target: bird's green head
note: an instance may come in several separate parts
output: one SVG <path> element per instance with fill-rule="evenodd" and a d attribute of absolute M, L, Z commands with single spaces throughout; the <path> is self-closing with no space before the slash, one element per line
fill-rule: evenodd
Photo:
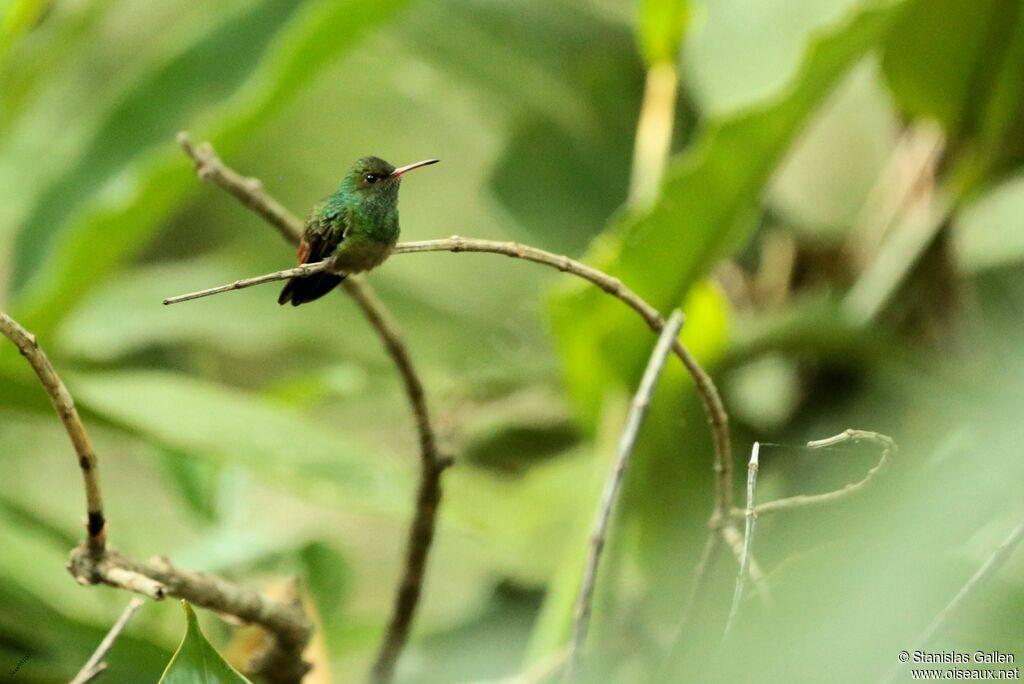
<path fill-rule="evenodd" d="M 341 191 L 359 203 L 368 202 L 374 204 L 396 201 L 401 177 L 409 171 L 439 162 L 435 159 L 426 160 L 398 168 L 375 156 L 368 156 L 358 159 L 349 171 L 342 182 Z"/>

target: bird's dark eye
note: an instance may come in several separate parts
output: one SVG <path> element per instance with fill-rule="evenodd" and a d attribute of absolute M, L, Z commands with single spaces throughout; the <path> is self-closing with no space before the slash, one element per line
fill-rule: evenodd
<path fill-rule="evenodd" d="M 364 176 L 364 181 L 369 184 L 373 184 L 378 180 L 378 176 L 374 174 L 370 173 Z"/>

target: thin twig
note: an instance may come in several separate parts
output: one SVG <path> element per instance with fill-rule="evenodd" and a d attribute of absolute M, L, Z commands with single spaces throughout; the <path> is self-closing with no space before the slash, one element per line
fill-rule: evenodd
<path fill-rule="evenodd" d="M 811 448 L 825 448 L 849 441 L 866 441 L 876 443 L 882 447 L 882 453 L 877 464 L 869 470 L 863 479 L 846 485 L 840 489 L 816 495 L 798 495 L 764 503 L 756 506 L 754 513 L 759 516 L 780 511 L 819 505 L 830 503 L 862 491 L 871 480 L 884 469 L 898 449 L 891 437 L 877 432 L 862 430 L 848 429 L 841 433 L 825 439 L 808 442 L 807 446 Z M 745 511 L 733 510 L 734 517 L 746 516 Z"/>
<path fill-rule="evenodd" d="M 391 680 L 399 657 L 409 634 L 422 589 L 427 560 L 434 535 L 438 509 L 442 494 L 441 475 L 453 460 L 439 453 L 436 437 L 427 406 L 423 386 L 401 334 L 384 304 L 377 299 L 371 287 L 359 277 L 349 276 L 342 284 L 345 293 L 353 299 L 381 340 L 400 376 L 415 420 L 419 440 L 421 465 L 416 508 L 409 530 L 404 565 L 388 625 L 370 675 L 371 680 L 382 684 Z M 195 163 L 198 176 L 221 187 L 262 217 L 292 245 L 299 244 L 304 227 L 304 223 L 267 193 L 257 179 L 244 177 L 223 163 L 209 143 L 193 146 L 186 132 L 178 134 L 179 145 Z"/>
<path fill-rule="evenodd" d="M 34 370 L 62 422 L 75 450 L 84 485 L 87 508 L 87 545 L 92 554 L 102 554 L 105 544 L 106 530 L 98 468 L 98 462 L 89 437 L 81 420 L 71 396 L 34 336 L 5 313 L 0 312 L 0 332 L 14 343 Z"/>
<path fill-rule="evenodd" d="M 589 548 L 575 614 L 573 633 L 565 673 L 566 680 L 572 681 L 581 663 L 583 650 L 587 637 L 598 568 L 605 543 L 613 510 L 621 489 L 640 427 L 650 405 L 655 386 L 683 322 L 683 314 L 677 310 L 671 316 L 662 330 L 648 363 L 633 401 L 619 443 L 617 456 L 610 473 L 606 480 L 590 540 Z"/>
<path fill-rule="evenodd" d="M 201 298 L 229 291 L 247 288 L 256 285 L 296 277 L 306 276 L 330 269 L 333 260 L 328 259 L 323 261 L 309 264 L 304 264 L 297 267 L 255 277 L 236 281 L 232 283 L 182 295 L 166 298 L 161 303 L 168 305 Z"/>
<path fill-rule="evenodd" d="M 420 440 L 421 469 L 414 516 L 408 532 L 403 573 L 397 588 L 389 623 L 370 674 L 370 681 L 382 684 L 391 681 L 399 657 L 408 637 L 422 589 L 427 561 L 435 532 L 437 515 L 442 495 L 441 480 L 444 470 L 454 462 L 451 458 L 439 454 L 426 405 L 423 386 L 393 322 L 386 309 L 376 298 L 372 290 L 361 281 L 346 280 L 342 285 L 378 333 L 399 371 L 417 423 Z"/>
<path fill-rule="evenodd" d="M 734 622 L 743 594 L 744 586 L 750 563 L 755 525 L 757 516 L 754 505 L 755 493 L 759 462 L 759 443 L 754 441 L 748 466 L 747 489 L 747 500 L 745 516 L 745 525 L 743 553 L 736 581 L 733 599 L 723 634 L 723 641 L 728 635 Z"/>
<path fill-rule="evenodd" d="M 130 620 L 143 604 L 142 600 L 136 597 L 131 599 L 117 620 L 101 642 L 96 650 L 69 684 L 85 684 L 95 678 L 106 668 L 106 664 L 102 661 Z"/>

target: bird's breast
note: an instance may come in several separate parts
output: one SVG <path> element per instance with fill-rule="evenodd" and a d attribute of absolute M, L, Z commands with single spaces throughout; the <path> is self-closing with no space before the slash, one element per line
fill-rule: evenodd
<path fill-rule="evenodd" d="M 389 255 L 395 244 L 395 240 L 379 240 L 350 236 L 339 247 L 336 253 L 336 260 L 338 268 L 346 273 L 353 274 L 370 270 L 381 264 Z"/>

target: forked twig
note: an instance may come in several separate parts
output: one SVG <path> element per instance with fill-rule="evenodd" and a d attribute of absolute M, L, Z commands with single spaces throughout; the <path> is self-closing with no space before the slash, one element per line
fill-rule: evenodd
<path fill-rule="evenodd" d="M 882 447 L 882 452 L 878 463 L 868 471 L 864 478 L 833 491 L 812 495 L 797 495 L 760 504 L 754 510 L 756 516 L 782 511 L 831 503 L 862 491 L 888 464 L 898 449 L 891 437 L 877 432 L 853 429 L 848 429 L 839 434 L 828 438 L 808 442 L 807 446 L 814 449 L 830 447 L 849 441 L 866 441 L 876 443 Z M 745 511 L 733 510 L 734 517 L 747 516 Z"/>

